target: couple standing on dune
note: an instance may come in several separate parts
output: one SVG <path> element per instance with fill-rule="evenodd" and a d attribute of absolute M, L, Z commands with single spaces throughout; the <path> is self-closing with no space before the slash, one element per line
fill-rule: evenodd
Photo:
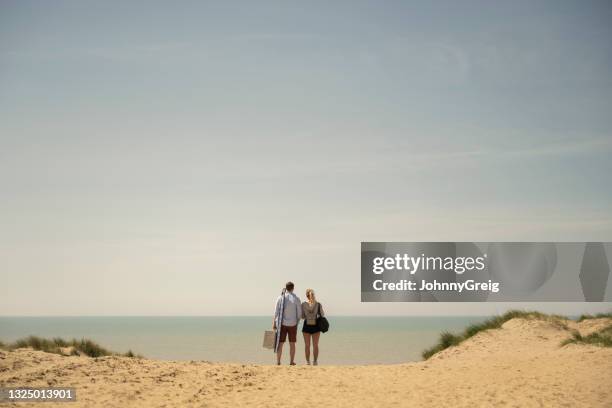
<path fill-rule="evenodd" d="M 273 321 L 273 330 L 277 330 L 277 322 L 280 317 L 281 306 L 284 299 L 284 304 L 281 327 L 280 328 L 280 337 L 277 352 L 277 364 L 280 365 L 281 361 L 283 346 L 288 335 L 290 346 L 290 365 L 295 365 L 295 346 L 297 335 L 297 328 L 300 319 L 304 319 L 302 329 L 305 345 L 305 356 L 307 364 L 310 365 L 310 346 L 312 342 L 313 354 L 313 365 L 318 365 L 319 347 L 318 348 L 321 330 L 317 322 L 317 318 L 324 317 L 324 312 L 321 304 L 316 300 L 314 290 L 310 289 L 306 290 L 307 301 L 302 303 L 297 295 L 293 293 L 295 285 L 291 282 L 287 282 L 285 286 L 286 290 L 283 295 L 279 296 L 276 302 L 275 313 Z"/>

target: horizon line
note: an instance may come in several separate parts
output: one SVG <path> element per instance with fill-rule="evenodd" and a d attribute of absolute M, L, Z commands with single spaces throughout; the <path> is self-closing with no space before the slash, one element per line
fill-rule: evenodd
<path fill-rule="evenodd" d="M 0 315 L 0 318 L 61 318 L 84 317 L 201 317 L 220 318 L 243 317 L 269 317 L 272 315 L 184 315 L 178 314 L 176 315 Z M 504 313 L 492 313 L 490 314 L 459 314 L 455 315 L 443 314 L 421 315 L 349 315 L 343 314 L 335 315 L 332 317 L 399 317 L 397 318 L 406 317 L 484 317 L 500 315 Z M 569 314 L 566 316 L 577 316 L 580 314 Z"/>

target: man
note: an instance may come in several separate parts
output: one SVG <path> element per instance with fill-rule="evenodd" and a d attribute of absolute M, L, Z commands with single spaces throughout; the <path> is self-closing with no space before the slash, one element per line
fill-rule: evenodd
<path fill-rule="evenodd" d="M 281 358 L 284 343 L 288 335 L 290 346 L 290 365 L 295 365 L 294 360 L 295 356 L 298 321 L 302 318 L 302 309 L 300 299 L 293 293 L 294 285 L 292 282 L 287 282 L 284 297 L 284 308 L 280 330 L 280 337 L 277 352 L 277 365 L 281 365 Z M 277 329 L 276 324 L 280 311 L 284 295 L 280 295 L 276 301 L 275 314 L 273 322 L 273 330 Z"/>

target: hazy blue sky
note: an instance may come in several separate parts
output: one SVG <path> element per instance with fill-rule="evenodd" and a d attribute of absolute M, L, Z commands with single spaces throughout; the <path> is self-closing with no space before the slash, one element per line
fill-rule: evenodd
<path fill-rule="evenodd" d="M 313 286 L 330 314 L 487 313 L 503 309 L 503 305 L 360 304 L 360 241 L 612 240 L 612 3 L 608 1 L 351 2 L 212 2 L 0 1 L 0 280 L 0 314 L 270 314 L 274 298 L 285 280 L 295 280 L 299 294 Z M 611 304 L 542 306 L 569 313 L 609 308 Z"/>

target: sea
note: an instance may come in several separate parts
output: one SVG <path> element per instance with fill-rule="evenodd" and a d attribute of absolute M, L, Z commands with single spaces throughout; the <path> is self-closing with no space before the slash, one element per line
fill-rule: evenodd
<path fill-rule="evenodd" d="M 146 316 L 110 317 L 0 317 L 0 341 L 7 343 L 26 336 L 33 335 L 49 338 L 60 337 L 67 339 L 91 339 L 108 349 L 118 352 L 130 350 L 147 358 L 167 360 L 203 360 L 213 362 L 228 362 L 248 364 L 274 364 L 274 353 L 262 347 L 264 331 L 270 330 L 271 318 L 267 316 L 218 317 L 204 316 L 166 316 L 162 317 Z M 421 360 L 421 352 L 436 343 L 442 331 L 458 332 L 470 324 L 485 320 L 485 316 L 437 317 L 391 317 L 337 316 L 328 318 L 331 329 L 320 337 L 320 364 L 347 365 L 394 364 Z M 296 363 L 304 363 L 304 345 L 302 335 L 298 332 Z"/>

